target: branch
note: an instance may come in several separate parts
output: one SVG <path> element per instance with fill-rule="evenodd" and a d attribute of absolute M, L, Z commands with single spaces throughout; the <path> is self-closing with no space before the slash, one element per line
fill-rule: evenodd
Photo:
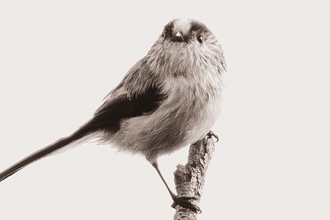
<path fill-rule="evenodd" d="M 212 133 L 209 134 L 201 140 L 191 145 L 189 151 L 188 161 L 186 165 L 179 164 L 176 171 L 174 173 L 176 189 L 179 197 L 193 197 L 197 200 L 190 200 L 194 205 L 198 206 L 200 201 L 204 184 L 206 172 L 214 151 L 215 150 L 214 143 L 211 136 L 218 137 Z M 190 210 L 177 205 L 176 208 L 176 212 L 174 216 L 174 220 L 197 220 L 197 214 Z"/>

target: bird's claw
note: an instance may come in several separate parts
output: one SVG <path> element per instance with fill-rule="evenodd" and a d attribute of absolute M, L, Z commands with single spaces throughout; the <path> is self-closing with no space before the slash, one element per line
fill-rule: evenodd
<path fill-rule="evenodd" d="M 179 205 L 184 208 L 188 209 L 198 214 L 202 213 L 202 210 L 197 206 L 191 203 L 189 200 L 196 200 L 196 198 L 194 197 L 180 197 L 177 196 L 173 197 L 173 205 L 172 203 L 171 207 L 174 208 L 178 205 Z"/>
<path fill-rule="evenodd" d="M 213 131 L 210 130 L 207 134 L 206 136 L 209 138 L 215 137 L 214 138 L 217 140 L 214 142 L 218 142 L 219 140 L 218 134 L 217 136 Z"/>

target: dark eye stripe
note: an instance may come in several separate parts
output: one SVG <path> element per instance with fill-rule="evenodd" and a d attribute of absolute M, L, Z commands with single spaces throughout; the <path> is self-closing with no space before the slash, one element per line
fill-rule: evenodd
<path fill-rule="evenodd" d="M 194 32 L 200 33 L 205 32 L 209 32 L 208 28 L 204 25 L 200 23 L 194 22 L 191 23 L 190 31 L 191 33 Z"/>

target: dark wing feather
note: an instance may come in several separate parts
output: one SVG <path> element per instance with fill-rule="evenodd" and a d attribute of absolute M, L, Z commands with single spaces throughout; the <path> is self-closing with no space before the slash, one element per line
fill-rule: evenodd
<path fill-rule="evenodd" d="M 119 130 L 120 128 L 121 121 L 128 118 L 141 116 L 142 115 L 150 114 L 155 111 L 166 97 L 166 95 L 161 93 L 161 90 L 159 86 L 151 85 L 144 92 L 140 94 L 132 94 L 130 97 L 126 94 L 119 96 L 108 102 L 105 102 L 103 106 L 99 109 L 97 111 L 94 116 L 84 127 L 90 129 L 91 132 L 98 131 L 104 131 L 115 132 Z"/>

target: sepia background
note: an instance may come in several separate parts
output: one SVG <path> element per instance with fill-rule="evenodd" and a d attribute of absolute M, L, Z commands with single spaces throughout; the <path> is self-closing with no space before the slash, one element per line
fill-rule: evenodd
<path fill-rule="evenodd" d="M 330 75 L 330 42 L 328 4 L 324 1 L 231 1 L 130 1 L 31 1 L 8 1 L 0 4 L 0 131 L 1 135 L 0 154 L 0 171 L 23 157 L 61 137 L 68 135 L 92 116 L 106 94 L 117 85 L 130 67 L 147 53 L 167 22 L 177 17 L 188 17 L 200 20 L 211 29 L 223 46 L 228 67 L 226 75 L 226 86 L 222 115 L 212 130 L 221 137 L 206 175 L 206 182 L 200 206 L 203 212 L 198 219 L 258 220 L 299 219 L 329 219 L 330 183 Z M 57 155 L 38 161 L 0 184 L 0 218 L 8 220 L 31 219 L 173 219 L 174 210 L 170 206 L 172 202 L 165 188 L 153 168 L 142 156 L 118 153 L 113 148 L 91 142 Z M 185 163 L 188 147 L 176 153 L 160 158 L 159 163 L 169 184 L 174 188 L 172 173 L 178 163 Z"/>

